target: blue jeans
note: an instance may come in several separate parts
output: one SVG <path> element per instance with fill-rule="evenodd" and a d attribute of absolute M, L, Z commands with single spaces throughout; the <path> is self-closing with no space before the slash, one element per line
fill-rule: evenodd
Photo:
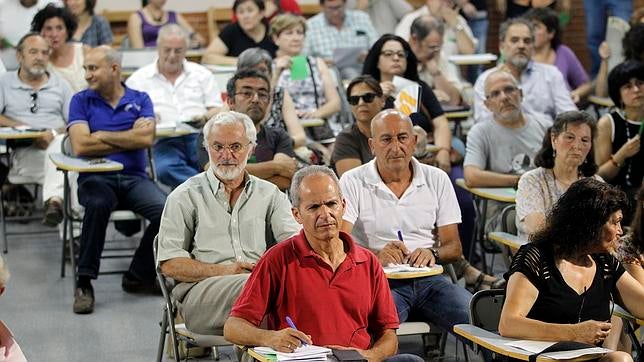
<path fill-rule="evenodd" d="M 455 191 L 457 199 L 461 212 L 462 221 L 458 226 L 459 234 L 463 253 L 467 258 L 469 255 L 469 251 L 471 247 L 473 234 L 474 230 L 475 214 L 474 206 L 471 194 L 467 191 L 456 184 L 456 179 L 460 178 L 464 178 L 463 167 L 462 165 L 453 165 L 449 174 L 449 176 Z"/>
<path fill-rule="evenodd" d="M 631 0 L 584 0 L 584 4 L 586 23 L 587 45 L 591 56 L 592 64 L 591 73 L 592 77 L 596 76 L 600 65 L 601 60 L 598 53 L 599 46 L 604 39 L 605 41 L 607 17 L 610 12 L 610 16 L 616 16 L 628 21 L 633 11 Z"/>
<path fill-rule="evenodd" d="M 398 354 L 393 356 L 386 359 L 385 358 L 385 362 L 424 362 L 424 359 L 418 356 L 411 354 Z"/>
<path fill-rule="evenodd" d="M 85 209 L 80 240 L 81 244 L 78 265 L 78 274 L 96 279 L 100 265 L 100 258 L 104 247 L 106 230 L 111 212 L 115 210 L 124 209 L 131 210 L 149 220 L 149 225 L 145 231 L 131 263 L 128 272 L 135 278 L 146 283 L 151 283 L 156 279 L 154 258 L 152 249 L 154 237 L 158 234 L 161 215 L 165 204 L 166 195 L 151 179 L 137 176 L 118 174 L 92 174 L 80 176 L 78 187 L 79 202 Z"/>
<path fill-rule="evenodd" d="M 397 309 L 398 316 L 401 322 L 407 321 L 410 315 L 420 318 L 424 321 L 435 323 L 445 330 L 453 334 L 453 325 L 469 323 L 469 303 L 472 296 L 467 290 L 451 282 L 443 274 L 429 277 L 410 279 L 389 279 L 389 284 Z"/>
<path fill-rule="evenodd" d="M 162 183 L 169 186 L 174 189 L 189 178 L 201 172 L 201 167 L 199 164 L 197 154 L 197 134 L 185 135 L 187 136 L 163 138 L 157 141 L 153 149 L 154 158 L 158 180 Z"/>
<path fill-rule="evenodd" d="M 468 19 L 468 24 L 471 29 L 474 36 L 478 40 L 478 44 L 475 52 L 481 54 L 486 53 L 486 45 L 487 33 L 489 25 L 489 21 L 487 16 L 482 16 L 484 17 Z M 474 84 L 478 76 L 482 73 L 483 69 L 483 65 L 470 65 L 468 68 L 467 80 L 472 84 Z"/>

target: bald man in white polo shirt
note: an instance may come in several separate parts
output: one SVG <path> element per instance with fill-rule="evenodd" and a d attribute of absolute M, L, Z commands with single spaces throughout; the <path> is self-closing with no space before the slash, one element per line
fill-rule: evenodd
<path fill-rule="evenodd" d="M 349 233 L 361 244 L 374 252 L 383 266 L 406 263 L 416 266 L 424 266 L 455 262 L 461 258 L 462 252 L 457 226 L 461 221 L 460 209 L 448 175 L 438 168 L 420 163 L 413 156 L 416 140 L 409 117 L 395 110 L 385 110 L 376 115 L 372 121 L 369 145 L 376 159 L 343 174 L 340 184 L 347 203 L 342 230 Z M 406 321 L 411 313 L 420 315 L 424 320 L 434 322 L 450 332 L 454 324 L 469 323 L 468 311 L 471 294 L 442 275 L 389 281 L 400 321 Z M 432 234 L 436 228 L 439 243 Z M 399 240 L 398 232 L 405 241 Z"/>

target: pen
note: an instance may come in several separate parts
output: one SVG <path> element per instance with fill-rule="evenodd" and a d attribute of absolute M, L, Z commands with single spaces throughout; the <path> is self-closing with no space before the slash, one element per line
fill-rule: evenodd
<path fill-rule="evenodd" d="M 297 330 L 298 330 L 291 318 L 288 316 L 285 317 L 287 323 L 292 329 Z M 301 340 L 302 344 L 302 346 L 306 346 L 308 344 L 305 341 Z"/>
<path fill-rule="evenodd" d="M 398 239 L 399 241 L 403 241 L 404 242 L 401 230 L 398 230 L 397 233 Z"/>

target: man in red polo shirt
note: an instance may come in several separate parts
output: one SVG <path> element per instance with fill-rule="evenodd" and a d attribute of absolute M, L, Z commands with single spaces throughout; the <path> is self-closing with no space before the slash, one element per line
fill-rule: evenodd
<path fill-rule="evenodd" d="M 224 336 L 230 342 L 241 345 L 266 346 L 282 352 L 291 352 L 303 342 L 340 349 L 355 349 L 367 360 L 383 360 L 395 354 L 397 349 L 397 338 L 395 332 L 399 322 L 387 280 L 377 259 L 371 252 L 355 243 L 349 235 L 340 231 L 345 205 L 337 178 L 329 168 L 318 166 L 310 166 L 299 171 L 294 175 L 290 191 L 293 206 L 292 212 L 297 222 L 303 225 L 303 230 L 297 235 L 278 244 L 266 252 L 258 262 L 234 306 L 224 328 Z M 286 321 L 288 315 L 297 326 L 298 330 L 289 327 Z M 267 320 L 267 329 L 258 328 L 266 314 Z M 375 336 L 375 342 L 371 344 L 371 335 Z"/>

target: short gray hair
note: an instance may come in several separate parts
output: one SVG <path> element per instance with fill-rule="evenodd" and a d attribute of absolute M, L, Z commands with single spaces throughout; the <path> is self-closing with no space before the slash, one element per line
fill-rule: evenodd
<path fill-rule="evenodd" d="M 104 58 L 107 63 L 112 64 L 117 64 L 120 68 L 122 64 L 122 56 L 120 52 L 108 45 L 101 45 L 93 49 L 97 49 L 103 51 Z"/>
<path fill-rule="evenodd" d="M 518 88 L 520 88 L 520 85 L 516 78 L 510 72 L 503 70 L 495 70 L 491 72 L 490 72 L 484 82 L 484 94 L 486 98 L 489 96 L 487 92 L 488 86 L 489 83 L 492 78 L 499 76 L 499 77 L 503 77 L 508 79 Z"/>
<path fill-rule="evenodd" d="M 517 18 L 512 18 L 505 21 L 500 25 L 499 32 L 499 42 L 503 42 L 505 39 L 509 28 L 514 25 L 523 25 L 527 26 L 530 32 L 533 43 L 535 38 L 534 31 L 534 27 L 533 23 L 529 20 L 525 18 L 521 17 L 515 17 Z"/>
<path fill-rule="evenodd" d="M 443 22 L 434 17 L 430 15 L 423 15 L 416 18 L 411 25 L 410 30 L 410 35 L 415 37 L 419 41 L 421 41 L 434 31 L 438 32 L 441 36 L 444 35 L 445 27 Z"/>
<path fill-rule="evenodd" d="M 158 33 L 157 40 L 158 44 L 161 40 L 171 36 L 178 36 L 182 38 L 185 42 L 186 46 L 190 43 L 189 36 L 185 29 L 179 25 L 175 23 L 171 23 L 165 25 L 161 27 Z"/>
<path fill-rule="evenodd" d="M 264 63 L 267 65 L 269 72 L 272 72 L 272 58 L 270 54 L 266 50 L 256 47 L 247 49 L 240 54 L 237 59 L 237 70 L 254 68 L 258 64 Z"/>
<path fill-rule="evenodd" d="M 5 287 L 8 280 L 9 280 L 10 274 L 2 256 L 0 256 L 0 288 Z"/>
<path fill-rule="evenodd" d="M 204 148 L 209 149 L 208 137 L 212 128 L 216 125 L 221 125 L 238 123 L 243 125 L 246 135 L 252 144 L 256 144 L 257 134 L 255 126 L 249 116 L 245 114 L 233 111 L 225 111 L 217 114 L 208 120 L 203 129 L 203 134 L 204 138 L 203 143 Z"/>
<path fill-rule="evenodd" d="M 329 176 L 333 181 L 338 191 L 338 194 L 341 200 L 343 197 L 342 192 L 337 175 L 328 167 L 319 165 L 312 165 L 303 168 L 297 171 L 292 178 L 289 192 L 291 199 L 292 206 L 295 208 L 299 208 L 301 200 L 300 199 L 300 188 L 304 179 L 310 176 L 317 175 Z"/>

